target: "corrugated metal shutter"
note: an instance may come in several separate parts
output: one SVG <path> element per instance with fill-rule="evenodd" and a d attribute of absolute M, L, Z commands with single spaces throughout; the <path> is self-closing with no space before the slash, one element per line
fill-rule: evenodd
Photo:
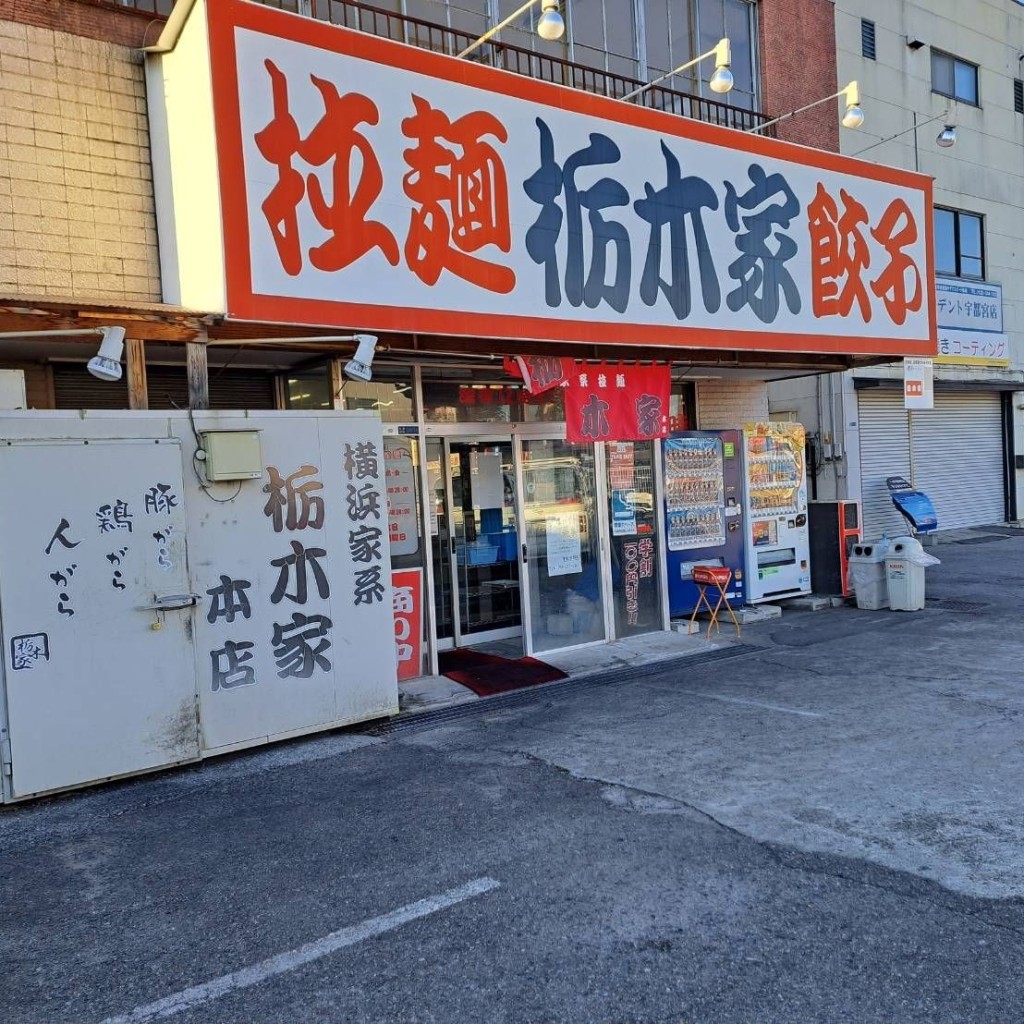
<path fill-rule="evenodd" d="M 916 484 L 934 499 L 940 529 L 1000 523 L 1005 517 L 1004 460 L 1000 396 L 996 393 L 947 392 L 936 394 L 935 409 L 913 413 L 913 431 Z"/>
<path fill-rule="evenodd" d="M 75 364 L 54 364 L 54 387 L 57 409 L 128 409 L 127 385 L 124 379 L 117 382 L 103 382 L 94 377 L 82 366 Z M 275 408 L 273 375 L 263 370 L 242 369 L 222 371 L 212 370 L 210 374 L 210 402 L 213 409 L 271 409 Z M 147 381 L 150 409 L 186 408 L 188 403 L 187 379 L 183 366 L 147 366 Z"/>
<path fill-rule="evenodd" d="M 998 393 L 936 392 L 934 409 L 913 412 L 914 464 L 914 484 L 929 495 L 935 504 L 940 530 L 997 523 L 1005 519 L 1004 458 L 1000 399 Z M 885 477 L 898 474 L 911 478 L 907 417 L 901 391 L 859 391 L 863 517 L 866 538 L 904 531 L 905 524 L 892 505 L 885 486 Z"/>
<path fill-rule="evenodd" d="M 910 477 L 909 438 L 902 393 L 870 389 L 858 392 L 863 533 L 864 539 L 876 539 L 884 533 L 891 536 L 905 533 L 905 522 L 893 506 L 885 482 L 887 477 L 897 475 Z"/>

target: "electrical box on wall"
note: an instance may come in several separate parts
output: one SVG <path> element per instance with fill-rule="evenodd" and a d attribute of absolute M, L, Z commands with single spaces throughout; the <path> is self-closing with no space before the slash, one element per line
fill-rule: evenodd
<path fill-rule="evenodd" d="M 211 482 L 236 481 L 261 478 L 263 474 L 262 456 L 259 431 L 208 431 L 201 434 L 205 458 L 204 462 L 206 479 Z"/>

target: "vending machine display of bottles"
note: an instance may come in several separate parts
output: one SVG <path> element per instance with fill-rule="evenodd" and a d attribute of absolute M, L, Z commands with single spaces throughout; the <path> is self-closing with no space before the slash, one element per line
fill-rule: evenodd
<path fill-rule="evenodd" d="M 779 430 L 769 433 L 759 433 L 747 436 L 748 510 L 754 517 L 767 516 L 793 515 L 800 511 L 798 498 L 804 475 L 802 446 L 796 436 Z"/>
<path fill-rule="evenodd" d="M 722 545 L 725 540 L 725 527 L 723 517 L 724 491 L 722 443 L 717 437 L 688 437 L 667 439 L 664 448 L 666 513 L 669 551 L 677 551 Z"/>

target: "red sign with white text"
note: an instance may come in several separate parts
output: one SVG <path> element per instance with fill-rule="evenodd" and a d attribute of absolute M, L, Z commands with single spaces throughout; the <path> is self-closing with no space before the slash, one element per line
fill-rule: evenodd
<path fill-rule="evenodd" d="M 669 431 L 669 410 L 671 381 L 669 365 L 640 365 L 617 363 L 587 363 L 576 361 L 563 384 L 567 440 L 577 442 L 612 441 L 642 441 L 665 437 Z"/>
<path fill-rule="evenodd" d="M 398 681 L 422 675 L 422 634 L 423 630 L 422 569 L 406 569 L 392 571 L 392 587 Z"/>

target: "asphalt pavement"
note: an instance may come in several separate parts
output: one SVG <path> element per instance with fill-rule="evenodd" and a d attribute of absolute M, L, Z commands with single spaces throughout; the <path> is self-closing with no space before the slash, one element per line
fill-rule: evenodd
<path fill-rule="evenodd" d="M 181 1024 L 356 1022 L 823 1024 L 1017 1024 L 1024 1016 L 1024 627 L 1024 532 L 963 531 L 932 549 L 943 563 L 928 570 L 929 607 L 915 614 L 844 608 L 798 613 L 748 628 L 728 657 L 681 662 L 541 688 L 399 720 L 390 728 L 341 732 L 0 812 L 0 1020 L 6 1024 L 169 1020 Z"/>

